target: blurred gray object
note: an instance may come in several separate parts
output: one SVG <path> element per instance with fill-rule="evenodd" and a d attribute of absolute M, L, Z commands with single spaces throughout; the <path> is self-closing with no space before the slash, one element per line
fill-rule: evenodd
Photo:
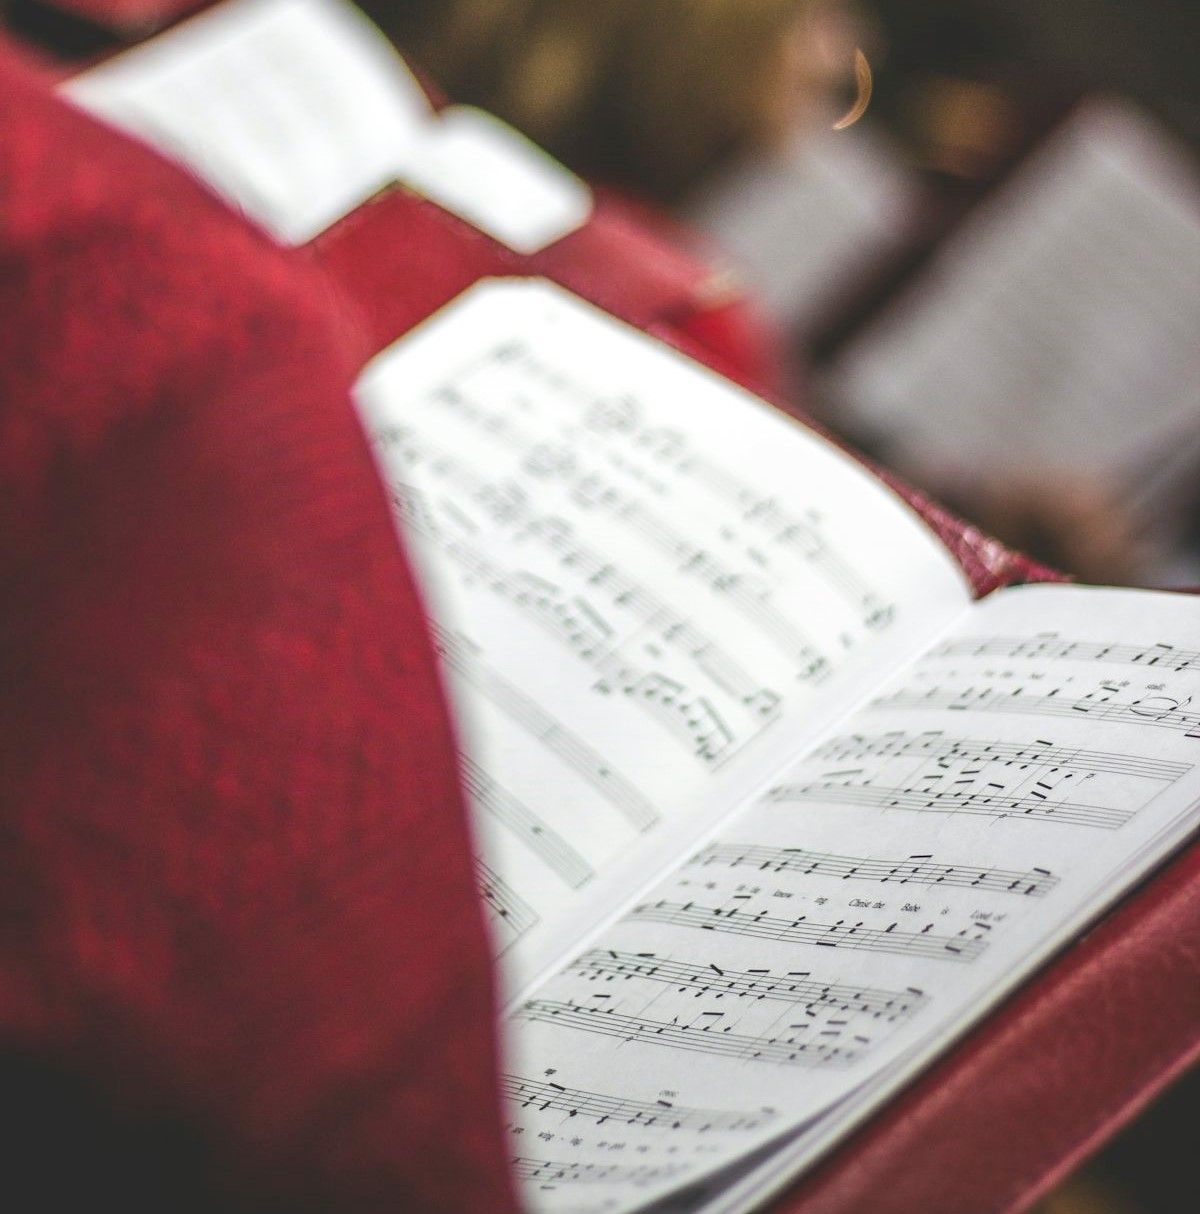
<path fill-rule="evenodd" d="M 852 297 L 864 278 L 909 244 L 924 207 L 924 187 L 882 131 L 865 124 L 815 137 L 806 132 L 782 154 L 738 166 L 708 187 L 689 207 L 689 218 L 709 234 L 732 257 L 750 285 L 784 324 L 802 339 L 821 328 Z"/>

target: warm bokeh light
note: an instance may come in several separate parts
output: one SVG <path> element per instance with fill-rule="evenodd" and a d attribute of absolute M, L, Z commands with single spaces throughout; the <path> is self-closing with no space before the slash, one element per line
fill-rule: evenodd
<path fill-rule="evenodd" d="M 873 89 L 873 75 L 870 63 L 861 48 L 856 48 L 854 61 L 855 71 L 856 97 L 854 103 L 846 114 L 833 125 L 833 130 L 844 130 L 859 121 L 867 111 L 871 100 Z"/>

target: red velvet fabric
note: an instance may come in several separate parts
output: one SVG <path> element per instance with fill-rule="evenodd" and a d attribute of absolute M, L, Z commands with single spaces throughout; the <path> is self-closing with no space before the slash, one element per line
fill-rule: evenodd
<path fill-rule="evenodd" d="M 325 1210 L 506 1211 L 513 1208 L 502 1156 L 492 1037 L 494 1005 L 450 734 L 419 604 L 346 390 L 370 346 L 303 255 L 278 250 L 173 168 L 58 102 L 24 64 L 0 51 L 0 643 L 0 754 L 4 879 L 0 884 L 0 1056 L 41 1058 L 103 1092 L 102 1108 L 173 1109 L 209 1138 L 232 1205 L 300 1202 Z M 75 1143 L 52 1144 L 69 1169 Z"/>

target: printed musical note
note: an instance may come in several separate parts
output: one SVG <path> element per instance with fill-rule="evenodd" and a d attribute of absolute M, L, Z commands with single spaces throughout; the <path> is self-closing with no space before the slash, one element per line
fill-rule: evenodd
<path fill-rule="evenodd" d="M 798 848 L 776 848 L 730 843 L 712 843 L 688 860 L 689 867 L 719 865 L 731 868 L 748 867 L 760 871 L 814 875 L 901 885 L 910 884 L 985 889 L 989 891 L 1039 897 L 1045 895 L 1058 885 L 1059 879 L 1046 870 L 1015 871 L 938 863 L 929 855 L 912 855 L 899 859 L 865 858 L 816 852 Z"/>
<path fill-rule="evenodd" d="M 584 509 L 601 509 L 635 530 L 668 557 L 679 561 L 679 570 L 699 578 L 730 600 L 808 671 L 808 677 L 822 678 L 829 673 L 829 658 L 790 620 L 769 604 L 769 587 L 754 588 L 750 573 L 728 568 L 714 552 L 695 547 L 645 503 L 622 488 L 597 464 L 580 462 L 580 453 L 524 436 L 510 413 L 484 404 L 483 386 L 473 390 L 467 376 L 457 374 L 454 391 L 437 393 L 437 400 L 496 439 L 522 451 L 525 471 L 540 477 L 556 477 L 568 483 L 573 502 Z M 583 419 L 596 433 L 625 437 L 636 449 L 669 464 L 676 475 L 685 474 L 727 505 L 735 506 L 744 522 L 768 529 L 770 544 L 799 554 L 802 560 L 823 575 L 832 588 L 862 612 L 865 625 L 876 631 L 889 625 L 895 607 L 883 601 L 856 569 L 824 540 L 818 524 L 785 511 L 781 503 L 754 490 L 717 464 L 692 453 L 682 456 L 684 440 L 680 432 L 641 427 L 639 406 L 632 398 L 605 399 L 565 376 L 562 371 L 526 351 L 520 361 L 524 377 L 552 378 L 555 392 L 579 402 Z M 496 385 L 487 379 L 488 396 L 496 396 Z M 610 462 L 628 470 L 628 464 L 610 458 Z"/>
<path fill-rule="evenodd" d="M 435 626 L 431 627 L 439 652 L 450 669 L 473 686 L 512 720 L 532 735 L 594 787 L 639 831 L 650 830 L 660 821 L 660 815 L 635 786 L 619 774 L 611 764 L 562 723 L 551 716 L 534 701 L 488 666 L 465 639 Z"/>
<path fill-rule="evenodd" d="M 778 1115 L 775 1109 L 765 1108 L 749 1111 L 719 1110 L 691 1107 L 664 1100 L 646 1102 L 614 1097 L 550 1082 L 503 1075 L 502 1088 L 509 1100 L 519 1107 L 542 1111 L 555 1110 L 565 1113 L 568 1118 L 585 1117 L 601 1125 L 609 1121 L 639 1127 L 694 1131 L 698 1133 L 751 1131 L 769 1123 Z"/>
<path fill-rule="evenodd" d="M 864 614 L 869 627 L 885 628 L 894 617 L 894 606 L 884 601 L 870 585 L 867 578 L 831 547 L 821 531 L 819 522 L 789 512 L 777 499 L 766 497 L 725 468 L 689 449 L 686 436 L 676 429 L 644 425 L 637 403 L 626 398 L 619 409 L 604 401 L 595 401 L 587 414 L 586 424 L 595 431 L 606 433 L 614 431 L 626 437 L 633 448 L 704 485 L 716 497 L 735 509 L 742 520 L 765 528 L 776 545 L 796 550 L 803 559 L 820 569 L 831 585 Z M 536 370 L 539 365 L 532 357 L 527 366 Z"/>
<path fill-rule="evenodd" d="M 1200 671 L 1200 652 L 1177 648 L 1167 644 L 1134 645 L 1118 643 L 1097 643 L 1066 639 L 1056 633 L 1042 633 L 1033 637 L 1013 638 L 1000 637 L 969 639 L 947 642 L 931 651 L 930 657 L 990 657 L 1039 660 L 1075 660 L 1135 665 L 1179 673 L 1186 671 Z"/>
<path fill-rule="evenodd" d="M 938 731 L 909 734 L 898 731 L 874 736 L 854 735 L 832 739 L 813 752 L 813 760 L 838 763 L 883 758 L 908 757 L 959 762 L 992 763 L 1022 769 L 1048 767 L 1084 772 L 1096 772 L 1173 782 L 1193 770 L 1189 765 L 1139 756 L 1061 746 L 1043 739 L 1022 743 L 955 738 Z"/>
<path fill-rule="evenodd" d="M 539 917 L 525 901 L 481 860 L 477 859 L 475 863 L 477 886 L 490 913 L 493 924 L 503 941 L 497 955 L 502 955 L 527 932 L 539 922 Z"/>
<path fill-rule="evenodd" d="M 819 568 L 833 587 L 864 613 L 867 625 L 878 630 L 890 623 L 894 616 L 894 607 L 884 602 L 869 585 L 866 579 L 829 545 L 816 523 L 788 512 L 776 498 L 768 496 L 742 482 L 730 471 L 708 460 L 697 458 L 690 462 L 689 471 L 728 503 L 737 507 L 744 521 L 756 523 L 771 531 L 774 542 L 780 546 L 796 549 L 804 559 Z"/>
<path fill-rule="evenodd" d="M 728 755 L 736 741 L 736 736 L 720 713 L 708 698 L 694 693 L 679 681 L 657 671 L 645 671 L 631 667 L 617 658 L 598 664 L 604 675 L 593 688 L 604 695 L 619 692 L 680 736 L 693 755 L 706 763 L 715 765 Z"/>
<path fill-rule="evenodd" d="M 593 949 L 574 959 L 563 971 L 603 983 L 641 981 L 656 982 L 693 995 L 712 995 L 718 999 L 731 995 L 740 1000 L 780 1002 L 812 1009 L 848 1011 L 891 1022 L 908 1018 L 923 1008 L 927 1001 L 923 992 L 913 989 L 899 992 L 821 982 L 804 971 L 774 973 L 768 969 L 741 971 L 723 967 L 687 963 L 647 953 L 635 954 Z"/>
<path fill-rule="evenodd" d="M 539 999 L 524 1004 L 515 1014 L 518 1019 L 547 1023 L 562 1028 L 644 1044 L 747 1061 L 815 1067 L 849 1065 L 863 1053 L 863 1044 L 843 1042 L 840 1037 L 830 1040 L 804 1036 L 808 1023 L 785 1026 L 783 1035 L 757 1036 L 734 1033 L 722 1023 L 724 1012 L 699 1012 L 691 1022 L 654 1020 L 625 1014 L 606 1007 L 590 1007 L 568 1002 Z"/>
<path fill-rule="evenodd" d="M 559 1162 L 517 1157 L 511 1161 L 513 1172 L 518 1179 L 529 1182 L 535 1181 L 546 1187 L 559 1183 L 580 1184 L 618 1184 L 641 1185 L 670 1178 L 685 1170 L 684 1165 L 650 1166 Z"/>
<path fill-rule="evenodd" d="M 612 562 L 579 544 L 569 523 L 554 516 L 534 516 L 525 497 L 512 486 L 484 484 L 452 458 L 411 438 L 403 426 L 387 428 L 388 441 L 402 445 L 410 458 L 421 458 L 440 469 L 439 475 L 454 480 L 461 500 L 485 501 L 493 521 L 500 515 L 518 529 L 519 542 L 542 544 L 564 575 L 563 584 L 526 568 L 508 568 L 482 549 L 477 528 L 464 514 L 457 500 L 438 500 L 438 508 L 451 522 L 436 520 L 426 497 L 394 485 L 393 492 L 406 523 L 460 568 L 469 584 L 478 584 L 509 603 L 601 675 L 593 690 L 609 693 L 615 680 L 631 701 L 673 732 L 694 758 L 711 768 L 723 763 L 776 720 L 782 696 L 754 681 L 718 643 L 665 605 Z M 667 648 L 674 655 L 674 664 L 702 679 L 712 690 L 672 694 L 667 684 L 681 681 L 656 669 L 644 659 Z M 662 695 L 646 684 L 663 681 Z"/>
<path fill-rule="evenodd" d="M 1013 796 L 985 787 L 972 791 L 939 790 L 935 791 L 898 787 L 879 787 L 867 784 L 831 782 L 780 785 L 768 792 L 765 799 L 774 804 L 822 802 L 925 812 L 974 814 L 1002 818 L 1027 818 L 1106 829 L 1117 829 L 1130 820 L 1134 811 L 1098 805 L 1049 800 L 1041 790 L 1035 789 L 1027 795 Z"/>
<path fill-rule="evenodd" d="M 928 928 L 918 933 L 896 930 L 896 923 L 883 930 L 867 927 L 864 922 L 837 921 L 831 924 L 811 921 L 806 916 L 784 918 L 734 907 L 713 907 L 694 904 L 659 901 L 635 907 L 629 914 L 630 919 L 671 924 L 704 930 L 814 946 L 840 948 L 968 962 L 983 954 L 987 946 L 986 940 L 959 935 L 951 937 L 932 934 Z"/>
<path fill-rule="evenodd" d="M 579 853 L 533 811 L 502 788 L 474 761 L 464 755 L 462 759 L 463 781 L 476 805 L 492 815 L 533 851 L 572 889 L 580 888 L 594 878 L 595 872 Z"/>
<path fill-rule="evenodd" d="M 591 579 L 601 574 L 615 602 L 641 610 L 642 615 L 661 615 L 666 606 L 620 572 L 608 556 L 601 556 L 580 543 L 566 520 L 538 515 L 520 487 L 488 480 L 406 427 L 394 425 L 377 432 L 377 442 L 390 447 L 410 465 L 426 464 L 455 489 L 458 496 L 486 508 L 490 521 L 517 529 L 517 540 L 541 539 L 581 576 Z M 592 509 L 609 509 L 666 557 L 675 562 L 679 571 L 700 577 L 748 616 L 794 661 L 804 678 L 820 679 L 828 673 L 828 660 L 798 628 L 770 605 L 768 588 L 753 589 L 745 576 L 732 572 L 667 525 L 648 506 L 627 497 L 593 472 L 572 478 L 572 501 Z M 721 648 L 690 626 L 681 641 L 692 648 L 706 650 L 715 677 L 726 679 L 731 695 L 751 695 L 757 690 L 736 663 L 721 653 Z M 445 541 L 428 516 L 412 516 L 406 520 L 433 540 Z M 448 554 L 462 560 L 462 554 L 448 548 Z M 511 423 L 506 423 L 501 432 L 511 433 Z"/>
<path fill-rule="evenodd" d="M 1083 696 L 1075 697 L 1059 688 L 1045 694 L 1021 688 L 1009 691 L 989 687 L 960 689 L 934 687 L 925 690 L 907 688 L 872 701 L 868 707 L 874 709 L 934 710 L 1009 713 L 1071 718 L 1085 717 L 1118 723 L 1183 731 L 1190 737 L 1200 737 L 1200 713 L 1187 711 L 1190 697 L 1180 698 L 1164 695 L 1149 695 L 1130 701 L 1113 699 L 1118 689 L 1103 686 Z"/>

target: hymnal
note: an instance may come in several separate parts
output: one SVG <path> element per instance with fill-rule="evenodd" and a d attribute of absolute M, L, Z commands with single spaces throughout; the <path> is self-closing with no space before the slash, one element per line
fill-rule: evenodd
<path fill-rule="evenodd" d="M 909 508 L 845 454 L 715 376 L 545 283 L 513 280 L 481 285 L 375 359 L 360 379 L 359 398 L 404 532 L 416 548 L 463 731 L 465 779 L 476 811 L 482 889 L 507 985 L 506 1072 L 513 1163 L 535 1210 L 747 1210 L 825 1151 L 1182 842 L 1200 822 L 1200 604 L 1182 596 L 1058 586 L 1009 588 L 974 604 L 959 568 Z"/>

